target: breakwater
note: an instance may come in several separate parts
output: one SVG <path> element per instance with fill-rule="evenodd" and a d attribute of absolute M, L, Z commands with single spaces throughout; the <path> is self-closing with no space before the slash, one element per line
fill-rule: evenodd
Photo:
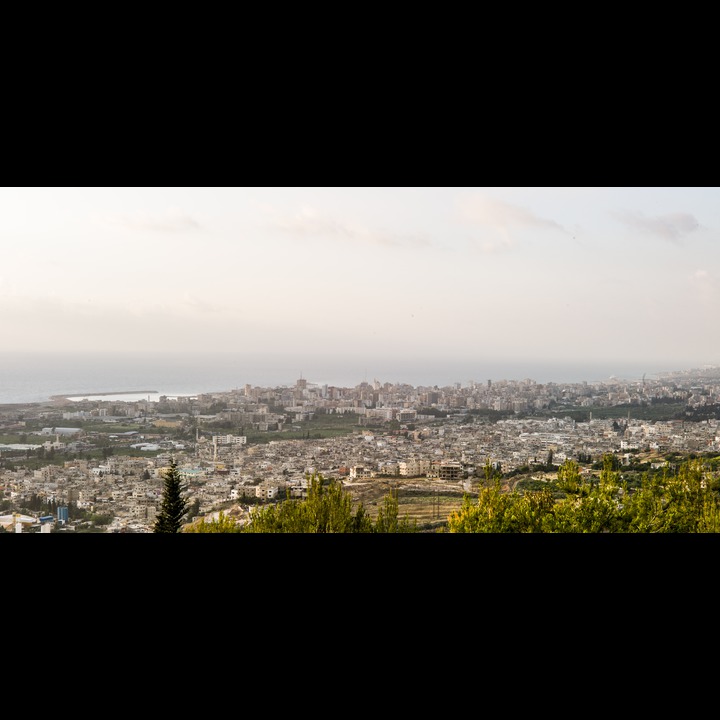
<path fill-rule="evenodd" d="M 130 391 L 114 391 L 85 393 L 73 393 L 65 395 L 55 395 L 51 396 L 51 400 L 60 400 L 74 398 L 87 398 L 107 396 L 134 395 L 146 395 L 157 394 L 158 390 L 134 390 Z"/>

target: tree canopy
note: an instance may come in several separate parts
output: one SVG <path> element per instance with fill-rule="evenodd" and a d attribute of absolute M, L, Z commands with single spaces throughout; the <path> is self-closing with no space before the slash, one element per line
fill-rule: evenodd
<path fill-rule="evenodd" d="M 462 507 L 448 516 L 448 532 L 463 533 L 709 533 L 720 532 L 720 497 L 718 476 L 700 459 L 689 459 L 681 464 L 675 475 L 666 468 L 660 476 L 645 474 L 640 487 L 630 490 L 616 467 L 616 457 L 606 453 L 599 477 L 584 477 L 575 461 L 567 460 L 559 467 L 556 481 L 547 488 L 525 492 L 502 492 L 498 478 L 488 480 L 479 491 L 477 501 L 466 495 Z"/>
<path fill-rule="evenodd" d="M 219 512 L 217 517 L 210 520 L 204 519 L 184 527 L 183 532 L 188 533 L 208 534 L 211 533 L 238 533 L 242 532 L 242 526 L 238 523 L 229 515 L 223 512 Z"/>
<path fill-rule="evenodd" d="M 351 495 L 345 490 L 341 481 L 334 479 L 325 479 L 321 474 L 315 473 L 307 478 L 308 482 L 307 497 L 302 499 L 287 498 L 280 502 L 255 509 L 248 524 L 242 525 L 221 513 L 218 519 L 210 521 L 202 521 L 186 528 L 186 532 L 202 533 L 225 532 L 262 533 L 395 533 L 415 532 L 416 526 L 406 518 L 399 518 L 397 490 L 385 496 L 383 504 L 374 520 L 361 503 L 354 507 Z"/>

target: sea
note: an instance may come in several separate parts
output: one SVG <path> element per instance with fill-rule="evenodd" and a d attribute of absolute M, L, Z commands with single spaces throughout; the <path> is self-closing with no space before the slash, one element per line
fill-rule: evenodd
<path fill-rule="evenodd" d="M 231 391 L 245 386 L 270 387 L 294 386 L 299 379 L 322 386 L 354 387 L 363 382 L 398 383 L 430 388 L 512 380 L 532 380 L 538 383 L 562 383 L 601 382 L 614 378 L 631 381 L 688 368 L 677 368 L 648 363 L 552 363 L 527 360 L 469 360 L 347 356 L 267 355 L 240 353 L 32 353 L 0 352 L 0 404 L 46 403 L 54 397 L 139 400 L 157 401 L 161 396 L 176 397 Z"/>

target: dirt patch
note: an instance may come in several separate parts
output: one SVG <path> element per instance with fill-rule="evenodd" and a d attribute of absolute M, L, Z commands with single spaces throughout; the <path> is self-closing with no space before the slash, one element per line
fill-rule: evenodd
<path fill-rule="evenodd" d="M 386 496 L 391 492 L 397 491 L 399 516 L 417 522 L 417 527 L 425 529 L 438 529 L 446 525 L 449 514 L 461 507 L 465 494 L 476 495 L 476 490 L 471 487 L 468 491 L 461 483 L 446 483 L 441 481 L 422 478 L 374 478 L 369 480 L 351 481 L 344 481 L 345 488 L 351 495 L 356 506 L 362 503 L 365 510 L 374 518 L 382 507 Z"/>

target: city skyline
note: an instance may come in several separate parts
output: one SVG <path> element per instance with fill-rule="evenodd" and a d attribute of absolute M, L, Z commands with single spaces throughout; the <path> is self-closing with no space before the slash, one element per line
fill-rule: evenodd
<path fill-rule="evenodd" d="M 470 361 L 481 358 L 506 361 L 651 363 L 669 368 L 718 364 L 720 357 L 712 330 L 720 300 L 720 188 L 502 188 L 498 187 L 238 188 L 225 187 L 35 188 L 7 187 L 0 190 L 0 231 L 4 239 L 0 280 L 3 350 L 23 352 L 247 352 L 256 355 L 287 354 L 355 358 Z"/>

